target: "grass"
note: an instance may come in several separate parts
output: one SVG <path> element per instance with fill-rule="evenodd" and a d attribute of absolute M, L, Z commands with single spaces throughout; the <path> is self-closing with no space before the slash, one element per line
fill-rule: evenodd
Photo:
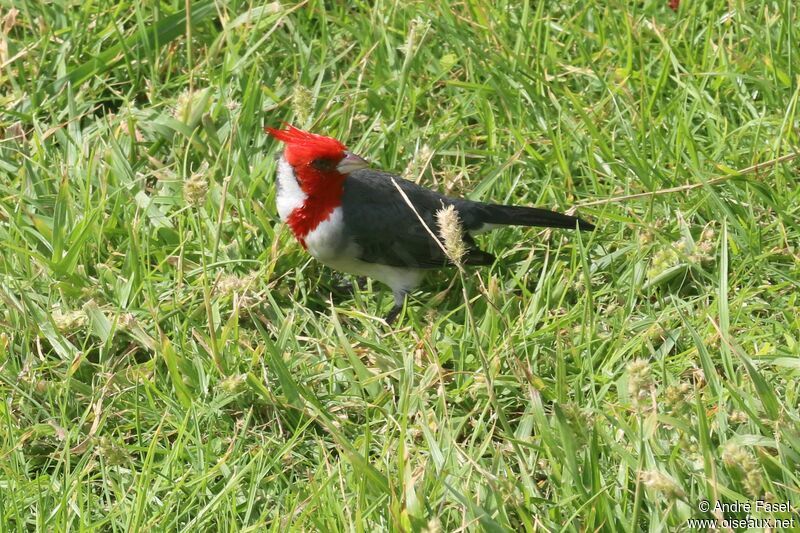
<path fill-rule="evenodd" d="M 700 502 L 791 501 L 793 512 L 749 514 L 800 521 L 798 514 L 800 327 L 799 127 L 800 17 L 794 1 L 683 1 L 675 13 L 664 2 L 355 2 L 249 3 L 237 0 L 148 2 L 0 1 L 0 530 L 128 530 L 600 530 L 683 529 L 688 518 L 744 518 L 747 512 L 700 511 Z M 375 282 L 348 295 L 335 292 L 336 275 L 308 257 L 276 218 L 274 180 L 276 145 L 261 129 L 283 121 L 338 137 L 379 166 L 454 195 L 577 211 L 599 225 L 593 233 L 512 228 L 481 237 L 482 245 L 500 257 L 492 268 L 435 273 L 409 304 L 397 328 L 387 328 L 379 319 L 391 306 L 391 294 Z"/>

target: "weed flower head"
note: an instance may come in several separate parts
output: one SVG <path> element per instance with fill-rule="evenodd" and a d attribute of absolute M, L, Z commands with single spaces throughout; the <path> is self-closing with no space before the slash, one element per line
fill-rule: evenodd
<path fill-rule="evenodd" d="M 466 252 L 466 247 L 462 236 L 463 234 L 461 223 L 454 206 L 449 205 L 436 212 L 437 223 L 439 228 L 440 235 L 444 242 L 445 251 L 450 260 L 455 264 L 460 267 Z"/>
<path fill-rule="evenodd" d="M 204 162 L 199 169 L 190 176 L 184 183 L 183 192 L 185 201 L 190 205 L 199 206 L 204 202 L 209 188 L 208 181 L 206 177 L 208 169 L 208 163 Z"/>

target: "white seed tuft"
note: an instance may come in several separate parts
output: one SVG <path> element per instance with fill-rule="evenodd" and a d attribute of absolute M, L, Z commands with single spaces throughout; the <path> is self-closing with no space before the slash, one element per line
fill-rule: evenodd
<path fill-rule="evenodd" d="M 467 250 L 464 242 L 462 226 L 454 206 L 449 205 L 435 212 L 440 235 L 444 243 L 444 247 L 447 255 L 452 262 L 460 267 Z"/>

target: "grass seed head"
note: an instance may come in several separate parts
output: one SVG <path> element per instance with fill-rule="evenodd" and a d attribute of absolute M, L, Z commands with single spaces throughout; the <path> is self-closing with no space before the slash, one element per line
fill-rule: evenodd
<path fill-rule="evenodd" d="M 71 333 L 86 326 L 87 322 L 87 317 L 83 310 L 78 310 L 63 312 L 59 309 L 57 309 L 52 312 L 52 319 L 60 333 Z"/>
<path fill-rule="evenodd" d="M 454 206 L 449 205 L 437 211 L 436 216 L 439 232 L 444 244 L 445 250 L 449 259 L 455 264 L 460 267 L 462 266 L 464 257 L 466 253 L 466 247 L 463 238 L 463 232 L 460 220 Z"/>
<path fill-rule="evenodd" d="M 722 453 L 722 459 L 724 464 L 730 468 L 739 470 L 743 476 L 743 482 L 745 487 L 752 497 L 757 497 L 761 494 L 762 480 L 761 468 L 751 451 L 735 443 L 729 442 L 724 447 Z"/>
<path fill-rule="evenodd" d="M 628 380 L 628 387 L 630 395 L 635 401 L 645 400 L 653 386 L 653 382 L 651 374 L 651 368 L 649 362 L 643 359 L 637 359 L 628 364 L 627 369 L 629 375 Z"/>
<path fill-rule="evenodd" d="M 297 122 L 300 124 L 305 124 L 312 112 L 314 103 L 314 97 L 310 90 L 301 85 L 296 85 L 292 93 L 292 97 L 291 101 L 292 105 L 292 109 Z"/>
<path fill-rule="evenodd" d="M 195 172 L 184 182 L 183 191 L 185 201 L 191 205 L 198 206 L 204 203 L 209 187 L 208 181 L 206 176 L 208 169 L 208 163 L 204 162 L 199 169 Z"/>
<path fill-rule="evenodd" d="M 676 481 L 669 476 L 657 470 L 640 471 L 640 479 L 646 488 L 664 496 L 671 500 L 683 497 L 685 494 Z"/>

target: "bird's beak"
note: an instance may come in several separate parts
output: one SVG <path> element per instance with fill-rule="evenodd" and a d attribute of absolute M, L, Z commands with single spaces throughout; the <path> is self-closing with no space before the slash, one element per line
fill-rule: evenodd
<path fill-rule="evenodd" d="M 347 174 L 354 171 L 366 168 L 369 166 L 367 161 L 359 156 L 350 152 L 345 152 L 345 157 L 337 164 L 337 171 L 342 174 Z"/>

